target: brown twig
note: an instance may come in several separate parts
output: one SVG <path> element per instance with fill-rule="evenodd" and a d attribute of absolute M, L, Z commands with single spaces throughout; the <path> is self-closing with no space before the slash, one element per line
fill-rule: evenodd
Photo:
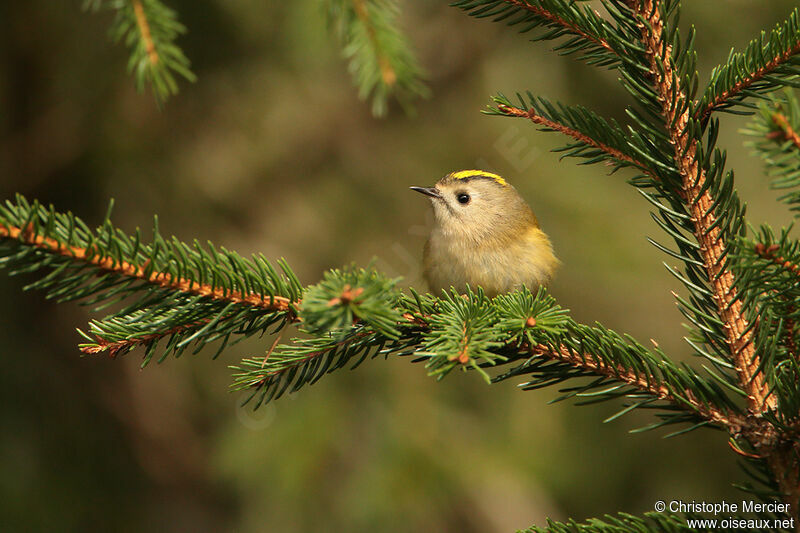
<path fill-rule="evenodd" d="M 772 116 L 773 123 L 777 125 L 781 130 L 781 132 L 773 132 L 780 134 L 781 133 L 785 140 L 791 141 L 796 148 L 800 149 L 800 135 L 791 126 L 786 116 L 781 113 L 774 113 Z"/>
<path fill-rule="evenodd" d="M 351 336 L 334 343 L 333 348 L 331 346 L 310 352 L 300 359 L 294 360 L 290 366 L 285 367 L 266 372 L 257 376 L 254 376 L 255 380 L 249 383 L 249 387 L 259 387 L 265 384 L 270 377 L 284 373 L 291 369 L 299 366 L 336 348 L 355 341 L 372 334 L 370 331 L 362 331 Z M 264 363 L 267 362 L 265 358 Z"/>
<path fill-rule="evenodd" d="M 461 347 L 458 353 L 450 356 L 447 358 L 452 361 L 455 360 L 462 364 L 467 364 L 469 361 L 469 355 L 468 351 L 469 345 L 469 337 L 467 333 L 467 325 L 465 321 L 462 332 L 462 336 Z"/>
<path fill-rule="evenodd" d="M 564 19 L 557 14 L 540 7 L 531 5 L 527 2 L 523 0 L 505 0 L 507 3 L 536 14 L 560 26 L 571 33 L 578 35 L 594 43 L 612 53 L 617 54 L 617 53 L 606 40 L 598 36 L 590 34 L 586 32 L 574 24 Z"/>
<path fill-rule="evenodd" d="M 626 383 L 661 400 L 667 401 L 683 407 L 688 407 L 695 411 L 698 415 L 718 426 L 725 428 L 732 434 L 740 434 L 749 424 L 745 417 L 699 401 L 690 390 L 682 391 L 677 395 L 654 376 L 635 372 L 630 369 L 620 366 L 610 366 L 593 354 L 579 353 L 562 346 L 555 350 L 546 345 L 541 344 L 531 347 L 522 346 L 532 355 L 560 361 L 600 376 L 606 376 Z"/>
<path fill-rule="evenodd" d="M 121 353 L 126 353 L 134 348 L 182 331 L 207 324 L 211 319 L 205 319 L 192 323 L 179 325 L 162 332 L 144 335 L 139 337 L 133 337 L 116 341 L 110 342 L 95 335 L 96 345 L 79 346 L 80 351 L 88 355 L 95 355 L 107 351 L 110 358 L 114 358 Z"/>
<path fill-rule="evenodd" d="M 366 29 L 368 37 L 375 51 L 383 83 L 388 87 L 393 87 L 397 81 L 397 75 L 389 59 L 380 47 L 374 27 L 370 18 L 370 15 L 365 0 L 353 0 L 353 6 L 357 16 Z"/>
<path fill-rule="evenodd" d="M 761 243 L 757 243 L 754 247 L 756 254 L 763 259 L 771 262 L 781 268 L 800 278 L 800 266 L 775 253 L 780 247 L 776 243 L 766 247 Z M 785 329 L 784 336 L 786 348 L 793 357 L 797 358 L 797 347 L 795 339 L 795 320 L 790 317 L 785 320 Z M 787 310 L 789 314 L 793 313 L 795 310 L 794 304 L 788 303 Z"/>
<path fill-rule="evenodd" d="M 147 272 L 147 265 L 139 266 L 123 261 L 117 261 L 111 256 L 99 254 L 94 250 L 73 246 L 67 246 L 51 238 L 35 234 L 31 227 L 25 230 L 14 226 L 7 226 L 0 224 L 0 238 L 15 239 L 42 250 L 63 256 L 81 260 L 106 272 L 112 272 L 125 277 L 137 279 L 164 288 L 221 301 L 252 306 L 273 311 L 287 311 L 293 320 L 297 320 L 293 310 L 296 303 L 282 296 L 265 296 L 255 293 L 244 293 L 240 291 L 221 288 L 174 276 L 168 273 L 153 271 Z"/>
<path fill-rule="evenodd" d="M 728 345 L 741 383 L 748 395 L 749 410 L 757 415 L 765 409 L 774 409 L 776 405 L 775 397 L 770 395 L 769 387 L 759 369 L 760 360 L 755 351 L 752 328 L 743 314 L 742 303 L 738 297 L 732 272 L 725 267 L 726 245 L 725 238 L 718 226 L 717 217 L 714 211 L 714 200 L 708 188 L 704 187 L 706 176 L 696 159 L 697 141 L 688 137 L 687 125 L 690 119 L 688 108 L 678 117 L 678 111 L 687 97 L 683 89 L 677 85 L 677 78 L 671 58 L 672 52 L 671 46 L 665 42 L 664 29 L 660 11 L 653 0 L 641 0 L 635 3 L 638 13 L 644 22 L 640 22 L 642 37 L 651 65 L 651 75 L 662 105 L 662 111 L 674 149 L 675 161 L 682 178 L 685 198 L 691 213 L 697 240 L 720 317 L 725 325 Z"/>
<path fill-rule="evenodd" d="M 765 246 L 761 243 L 757 243 L 754 247 L 754 251 L 763 259 L 765 259 L 790 272 L 799 278 L 800 278 L 800 266 L 788 260 L 781 256 L 774 254 L 780 247 L 776 243 L 769 246 Z"/>
<path fill-rule="evenodd" d="M 157 65 L 160 59 L 153 40 L 149 24 L 141 0 L 131 0 L 140 34 L 145 45 L 145 47 L 151 67 Z"/>
<path fill-rule="evenodd" d="M 262 364 L 262 368 L 266 365 L 269 358 L 274 351 L 278 344 L 282 338 L 285 331 L 285 328 L 277 335 L 272 344 L 268 350 L 264 358 Z"/>
<path fill-rule="evenodd" d="M 704 108 L 697 113 L 695 117 L 704 120 L 718 107 L 733 97 L 745 90 L 771 73 L 794 55 L 800 53 L 800 40 L 785 52 L 775 57 L 762 67 L 751 73 L 746 77 L 735 84 L 729 89 L 721 93 L 711 102 Z"/>
<path fill-rule="evenodd" d="M 745 451 L 741 449 L 733 439 L 729 439 L 728 444 L 733 451 L 739 455 L 752 459 L 763 459 L 763 457 L 759 455 L 753 454 Z"/>
<path fill-rule="evenodd" d="M 714 199 L 705 185 L 706 176 L 696 159 L 698 144 L 688 133 L 689 109 L 679 116 L 677 110 L 683 107 L 687 97 L 683 89 L 678 85 L 673 62 L 671 46 L 665 40 L 663 23 L 659 7 L 654 0 L 631 0 L 642 21 L 639 25 L 651 65 L 651 75 L 662 106 L 662 111 L 674 151 L 674 156 L 682 178 L 685 198 L 691 211 L 694 230 L 720 317 L 725 326 L 729 348 L 741 385 L 747 393 L 749 418 L 755 422 L 742 434 L 767 464 L 793 515 L 797 516 L 797 507 L 800 502 L 800 468 L 796 441 L 783 439 L 774 426 L 761 417 L 763 411 L 777 409 L 777 401 L 759 368 L 761 361 L 755 350 L 753 329 L 744 316 L 731 271 L 725 267 L 726 242 L 714 213 Z"/>
<path fill-rule="evenodd" d="M 785 329 L 784 336 L 786 348 L 788 352 L 794 359 L 798 359 L 798 355 L 797 348 L 795 331 L 796 327 L 796 322 L 792 317 L 788 317 L 785 321 Z M 795 312 L 796 308 L 790 303 L 787 308 L 788 313 L 791 314 Z"/>
<path fill-rule="evenodd" d="M 505 115 L 526 118 L 537 124 L 561 133 L 602 151 L 608 154 L 612 157 L 620 161 L 625 162 L 645 170 L 648 168 L 645 165 L 616 149 L 596 140 L 589 136 L 579 131 L 557 122 L 551 120 L 537 114 L 533 108 L 527 110 L 499 103 L 498 108 Z"/>

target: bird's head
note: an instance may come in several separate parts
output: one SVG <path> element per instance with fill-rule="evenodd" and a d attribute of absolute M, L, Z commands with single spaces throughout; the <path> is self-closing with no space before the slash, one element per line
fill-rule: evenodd
<path fill-rule="evenodd" d="M 479 170 L 465 170 L 448 174 L 436 183 L 435 187 L 411 187 L 411 189 L 430 197 L 433 206 L 437 228 L 445 234 L 477 240 L 492 239 L 511 240 L 517 232 L 538 224 L 530 208 L 513 187 L 499 175 Z"/>

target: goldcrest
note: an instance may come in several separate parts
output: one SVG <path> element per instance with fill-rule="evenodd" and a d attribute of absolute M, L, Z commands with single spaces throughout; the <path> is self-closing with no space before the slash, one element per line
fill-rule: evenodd
<path fill-rule="evenodd" d="M 433 187 L 410 187 L 429 197 L 434 210 L 435 222 L 423 254 L 424 276 L 430 290 L 437 293 L 452 286 L 462 293 L 468 284 L 473 290 L 480 286 L 488 296 L 519 289 L 524 286 L 533 291 L 550 280 L 560 262 L 555 256 L 549 238 L 540 228 L 535 215 L 513 186 L 497 174 L 478 170 L 464 170 L 446 175 Z"/>

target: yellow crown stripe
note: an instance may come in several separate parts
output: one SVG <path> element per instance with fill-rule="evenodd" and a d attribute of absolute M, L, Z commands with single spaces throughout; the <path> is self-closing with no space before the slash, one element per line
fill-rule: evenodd
<path fill-rule="evenodd" d="M 477 176 L 491 179 L 498 183 L 499 185 L 504 186 L 508 185 L 505 179 L 498 175 L 490 172 L 479 170 L 461 170 L 451 174 L 452 178 L 459 180 L 472 178 Z"/>

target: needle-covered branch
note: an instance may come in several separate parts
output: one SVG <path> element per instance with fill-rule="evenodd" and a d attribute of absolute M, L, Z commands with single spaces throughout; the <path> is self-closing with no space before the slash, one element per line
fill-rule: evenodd
<path fill-rule="evenodd" d="M 492 114 L 525 118 L 549 131 L 557 131 L 577 141 L 561 150 L 567 155 L 581 157 L 586 163 L 605 162 L 619 168 L 630 167 L 639 174 L 629 180 L 654 207 L 653 220 L 675 241 L 673 247 L 650 241 L 684 266 L 666 266 L 687 289 L 688 295 L 675 295 L 680 310 L 693 326 L 687 340 L 695 352 L 709 363 L 709 389 L 705 385 L 672 383 L 664 389 L 659 379 L 638 404 L 631 389 L 641 385 L 634 361 L 651 361 L 645 374 L 651 377 L 673 373 L 637 350 L 634 360 L 625 361 L 620 345 L 609 361 L 595 348 L 614 346 L 608 331 L 575 330 L 567 340 L 551 343 L 527 341 L 519 346 L 533 350 L 535 357 L 503 376 L 531 370 L 530 387 L 546 386 L 574 376 L 577 367 L 597 377 L 587 390 L 576 386 L 565 390 L 565 397 L 584 395 L 592 402 L 596 389 L 626 395 L 632 408 L 650 405 L 667 390 L 694 411 L 700 425 L 721 413 L 708 414 L 704 394 L 716 399 L 720 390 L 747 399 L 748 416 L 731 405 L 718 424 L 749 426 L 731 440 L 733 449 L 752 460 L 771 490 L 779 490 L 786 500 L 796 505 L 800 491 L 790 480 L 798 478 L 798 448 L 789 443 L 798 419 L 796 337 L 797 310 L 786 275 L 794 272 L 797 261 L 786 248 L 780 260 L 784 277 L 775 277 L 774 265 L 764 266 L 765 257 L 749 258 L 739 247 L 747 247 L 744 208 L 734 188 L 733 173 L 726 169 L 726 153 L 715 146 L 720 129 L 714 110 L 752 109 L 749 96 L 762 97 L 777 88 L 797 85 L 800 45 L 797 9 L 769 35 L 753 41 L 742 55 L 734 54 L 713 75 L 708 89 L 699 101 L 695 28 L 690 26 L 683 38 L 678 26 L 679 2 L 675 0 L 606 1 L 601 4 L 616 15 L 606 19 L 608 37 L 598 41 L 596 32 L 572 32 L 571 44 L 580 43 L 596 58 L 610 52 L 606 46 L 619 36 L 636 42 L 625 60 L 609 61 L 619 73 L 621 83 L 635 101 L 626 110 L 631 123 L 624 129 L 615 122 L 605 121 L 584 108 L 555 105 L 530 94 L 515 105 L 503 96 L 496 98 Z M 782 187 L 795 189 L 800 175 L 796 151 L 800 145 L 797 105 L 788 97 L 783 113 L 764 105 L 760 123 L 754 126 L 766 161 L 776 172 Z M 503 22 L 507 13 L 526 10 L 539 17 L 533 26 L 562 25 L 544 37 L 553 38 L 570 33 L 558 16 L 543 16 L 543 2 L 485 2 L 466 2 L 472 14 Z M 592 339 L 594 334 L 606 342 L 584 346 L 569 346 L 570 338 Z M 548 4 L 559 16 L 573 15 L 583 9 L 573 2 L 570 9 Z M 793 206 L 800 202 L 794 191 L 784 197 Z M 704 391 L 700 396 L 681 394 L 681 390 Z M 776 251 L 775 244 L 763 243 L 761 250 Z M 757 428 L 744 422 L 751 419 L 761 421 Z M 502 350 L 510 364 L 515 358 Z M 729 413 L 738 422 L 730 424 Z"/>
<path fill-rule="evenodd" d="M 780 427 L 787 428 L 796 424 L 800 418 L 800 390 L 797 385 L 800 381 L 800 357 L 797 350 L 798 321 L 800 317 L 798 306 L 800 299 L 800 242 L 793 238 L 789 230 L 783 230 L 777 237 L 770 227 L 765 225 L 761 229 L 756 241 L 743 239 L 738 249 L 736 265 L 738 277 L 759 290 L 748 292 L 749 305 L 757 309 L 760 322 L 760 334 L 771 340 L 760 351 L 763 368 L 770 370 L 773 394 L 777 397 L 781 409 L 770 417 Z"/>
<path fill-rule="evenodd" d="M 703 425 L 709 423 L 725 428 L 736 435 L 748 424 L 736 403 L 728 394 L 743 395 L 743 391 L 734 387 L 710 371 L 708 380 L 701 378 L 690 368 L 672 363 L 658 348 L 654 354 L 635 341 L 600 326 L 591 327 L 574 322 L 550 298 L 523 292 L 497 296 L 498 327 L 513 334 L 509 345 L 517 347 L 516 354 L 508 356 L 508 363 L 517 365 L 494 379 L 498 381 L 525 375 L 529 380 L 521 386 L 525 389 L 536 389 L 556 384 L 577 377 L 594 378 L 589 382 L 565 389 L 559 399 L 577 397 L 586 404 L 622 397 L 629 401 L 621 411 L 607 420 L 612 420 L 638 407 L 653 407 L 655 401 L 667 406 L 667 412 L 659 414 L 662 421 L 646 428 L 685 422 Z M 520 312 L 534 318 L 522 324 L 518 321 Z"/>
<path fill-rule="evenodd" d="M 768 175 L 771 179 L 771 188 L 784 192 L 778 199 L 789 205 L 796 217 L 800 212 L 800 162 L 800 103 L 793 91 L 786 91 L 759 105 L 759 110 L 743 133 L 753 138 L 748 144 L 763 161 Z"/>
<path fill-rule="evenodd" d="M 347 328 L 338 319 L 330 322 L 332 329 L 326 333 L 317 329 L 314 338 L 297 339 L 268 351 L 266 356 L 247 358 L 235 367 L 234 389 L 253 389 L 256 406 L 319 380 L 324 375 L 345 366 L 354 368 L 367 359 L 376 357 L 409 356 L 426 363 L 429 374 L 441 379 L 454 369 L 477 370 L 488 380 L 497 382 L 519 377 L 527 378 L 523 389 L 539 388 L 581 378 L 592 378 L 589 382 L 571 387 L 560 399 L 576 397 L 587 403 L 621 399 L 627 402 L 622 410 L 610 420 L 637 408 L 658 409 L 660 420 L 646 429 L 681 423 L 690 424 L 678 433 L 706 425 L 722 428 L 734 435 L 741 433 L 749 424 L 730 394 L 744 395 L 710 373 L 708 379 L 699 378 L 690 368 L 676 365 L 659 352 L 655 355 L 634 341 L 601 327 L 579 325 L 542 290 L 535 294 L 525 290 L 489 299 L 480 291 L 464 295 L 448 294 L 438 299 L 413 293 L 397 300 L 396 316 L 400 316 L 395 332 L 379 332 L 354 315 L 355 323 Z M 321 293 L 318 303 L 302 304 L 302 313 L 331 313 L 329 301 L 337 298 L 336 292 L 325 289 L 331 279 L 308 290 Z M 491 379 L 488 373 L 490 368 L 510 367 Z M 355 276 L 351 273 L 336 271 L 325 277 Z M 345 307 L 344 303 L 336 302 L 334 307 Z M 351 287 L 370 287 L 368 283 Z"/>
<path fill-rule="evenodd" d="M 563 153 L 563 157 L 577 157 L 585 160 L 582 164 L 590 164 L 601 162 L 611 165 L 614 171 L 624 167 L 634 167 L 642 171 L 649 171 L 651 162 L 644 158 L 652 159 L 649 155 L 637 151 L 618 123 L 612 120 L 607 120 L 580 106 L 571 107 L 560 104 L 554 104 L 542 98 L 537 98 L 528 92 L 527 99 L 518 94 L 519 105 L 514 104 L 502 94 L 493 98 L 495 106 L 487 108 L 486 114 L 524 118 L 541 127 L 545 131 L 555 131 L 572 138 L 575 142 L 557 150 Z"/>
<path fill-rule="evenodd" d="M 695 110 L 695 118 L 705 122 L 715 110 L 738 114 L 751 114 L 757 107 L 749 98 L 762 98 L 769 92 L 785 87 L 800 87 L 800 12 L 796 7 L 782 24 L 778 24 L 770 33 L 762 32 L 759 37 L 751 41 L 743 52 L 731 52 L 726 62 L 713 70 L 706 90 Z"/>
<path fill-rule="evenodd" d="M 565 522 L 559 522 L 551 519 L 547 519 L 547 527 L 534 526 L 518 533 L 622 533 L 635 532 L 668 533 L 693 532 L 704 531 L 697 527 L 689 527 L 686 516 L 678 516 L 665 512 L 659 513 L 651 512 L 645 513 L 642 517 L 624 513 L 620 513 L 616 515 L 606 515 L 602 518 L 592 518 L 583 523 L 572 520 Z"/>
<path fill-rule="evenodd" d="M 161 103 L 178 92 L 177 76 L 191 82 L 197 79 L 190 69 L 190 62 L 183 52 L 175 43 L 178 37 L 186 32 L 186 28 L 177 20 L 177 14 L 159 0 L 84 0 L 84 8 L 96 11 L 102 9 L 115 10 L 115 16 L 110 33 L 115 42 L 124 41 L 131 51 L 127 69 L 134 75 L 137 87 L 141 91 L 146 86 L 150 87 L 157 101 Z"/>
<path fill-rule="evenodd" d="M 522 34 L 535 30 L 539 31 L 532 41 L 563 40 L 554 50 L 562 55 L 576 54 L 590 65 L 613 68 L 623 62 L 636 66 L 635 56 L 637 51 L 641 51 L 633 26 L 626 22 L 620 10 L 625 5 L 615 1 L 602 2 L 610 17 L 618 23 L 614 24 L 590 8 L 574 1 L 560 0 L 458 0 L 452 4 L 473 17 L 489 19 L 517 27 Z"/>
<path fill-rule="evenodd" d="M 429 91 L 423 80 L 422 71 L 406 37 L 399 30 L 397 24 L 398 7 L 395 0 L 326 0 L 328 23 L 341 41 L 342 53 L 349 63 L 349 70 L 362 100 L 372 99 L 372 111 L 375 116 L 384 116 L 387 111 L 389 98 L 393 97 L 404 107 L 410 110 L 414 100 L 428 95 Z"/>
<path fill-rule="evenodd" d="M 297 311 L 294 303 L 300 299 L 303 288 L 285 263 L 279 261 L 280 271 L 259 255 L 247 259 L 224 249 L 218 250 L 210 243 L 205 247 L 196 241 L 191 245 L 161 236 L 155 223 L 152 243 L 144 243 L 138 229 L 132 236 L 112 226 L 108 216 L 94 232 L 82 221 L 70 213 L 60 213 L 18 196 L 16 201 L 0 206 L 0 266 L 9 268 L 12 275 L 32 273 L 47 268 L 50 272 L 26 287 L 47 290 L 48 297 L 63 301 L 80 300 L 98 310 L 123 302 L 128 304 L 102 320 L 92 322 L 90 342 L 81 346 L 86 353 L 122 353 L 137 345 L 146 346 L 148 361 L 160 339 L 171 337 L 164 354 L 179 354 L 192 342 L 199 348 L 211 341 L 220 340 L 226 343 L 231 335 L 248 336 L 264 331 L 274 323 L 296 320 Z"/>
<path fill-rule="evenodd" d="M 727 263 L 730 243 L 736 235 L 735 222 L 730 215 L 738 211 L 738 200 L 732 189 L 715 188 L 714 184 L 725 183 L 714 175 L 720 174 L 724 163 L 724 155 L 717 156 L 718 163 L 705 156 L 712 153 L 714 136 L 709 137 L 704 146 L 701 131 L 696 127 L 690 113 L 690 91 L 685 84 L 692 78 L 683 79 L 680 74 L 687 66 L 686 60 L 680 58 L 690 55 L 691 47 L 687 46 L 680 56 L 673 51 L 678 42 L 675 16 L 677 3 L 670 1 L 641 0 L 638 4 L 642 39 L 650 59 L 653 86 L 681 178 L 684 197 L 691 215 L 690 219 L 708 281 L 730 352 L 740 383 L 746 388 L 751 411 L 758 414 L 767 409 L 774 409 L 776 405 L 763 374 L 754 339 L 753 325 L 749 320 L 741 303 L 733 274 Z M 726 209 L 719 209 L 720 204 L 724 204 Z"/>

